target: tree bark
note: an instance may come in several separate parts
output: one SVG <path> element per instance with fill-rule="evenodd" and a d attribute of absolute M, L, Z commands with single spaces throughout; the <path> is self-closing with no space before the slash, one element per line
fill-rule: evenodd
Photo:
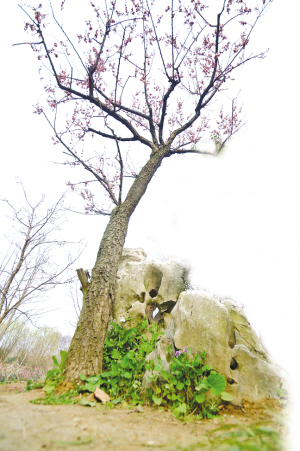
<path fill-rule="evenodd" d="M 87 376 L 102 373 L 103 349 L 114 298 L 116 277 L 119 263 L 127 232 L 129 220 L 140 200 L 144 194 L 150 181 L 167 153 L 168 149 L 158 149 L 152 155 L 135 180 L 130 189 L 123 204 L 118 205 L 113 211 L 101 241 L 95 265 L 93 269 L 90 283 L 88 287 L 75 333 L 71 343 L 65 369 L 65 382 L 78 382 L 80 374 Z"/>

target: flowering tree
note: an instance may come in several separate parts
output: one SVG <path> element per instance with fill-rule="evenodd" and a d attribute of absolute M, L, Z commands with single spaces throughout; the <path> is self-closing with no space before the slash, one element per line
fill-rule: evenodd
<path fill-rule="evenodd" d="M 102 371 L 102 350 L 114 297 L 116 274 L 130 218 L 146 190 L 149 183 L 164 159 L 180 154 L 219 155 L 228 140 L 242 125 L 241 113 L 234 98 L 227 113 L 215 103 L 232 80 L 233 71 L 253 59 L 263 58 L 266 53 L 248 54 L 249 43 L 254 28 L 272 0 L 262 1 L 259 7 L 256 0 L 217 0 L 212 7 L 211 2 L 196 0 L 132 0 L 124 1 L 112 0 L 99 7 L 91 1 L 92 14 L 85 24 L 85 30 L 75 34 L 58 20 L 58 15 L 50 1 L 48 15 L 42 4 L 24 9 L 29 19 L 24 28 L 33 36 L 30 44 L 41 63 L 41 74 L 48 97 L 48 107 L 37 105 L 35 113 L 45 115 L 53 131 L 54 144 L 61 144 L 70 165 L 83 167 L 89 177 L 68 183 L 73 190 L 79 190 L 86 203 L 86 213 L 109 215 L 109 221 L 101 241 L 75 334 L 70 347 L 66 368 L 66 381 L 78 380 L 80 373 L 91 375 Z M 211 138 L 215 144 L 215 151 L 200 150 L 199 143 Z M 61 5 L 65 19 L 73 15 L 72 5 L 63 0 Z M 106 195 L 99 204 L 97 188 Z M 208 108 L 214 113 L 211 119 Z"/>

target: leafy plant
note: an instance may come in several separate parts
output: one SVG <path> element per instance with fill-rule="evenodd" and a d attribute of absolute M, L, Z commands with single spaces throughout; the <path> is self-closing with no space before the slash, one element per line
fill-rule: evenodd
<path fill-rule="evenodd" d="M 78 391 L 76 390 L 69 390 L 69 391 L 56 395 L 54 393 L 50 391 L 46 392 L 47 396 L 44 398 L 40 398 L 32 400 L 30 402 L 35 404 L 50 405 L 54 405 L 73 404 L 77 404 L 78 402 Z"/>
<path fill-rule="evenodd" d="M 56 368 L 47 371 L 45 381 L 43 382 L 37 382 L 35 384 L 32 380 L 28 380 L 26 389 L 31 390 L 35 388 L 42 388 L 46 392 L 47 396 L 46 398 L 41 398 L 31 401 L 38 404 L 56 404 L 55 400 L 51 397 L 57 385 L 63 381 L 64 377 L 63 372 L 64 372 L 65 364 L 67 357 L 67 351 L 61 351 L 60 352 L 61 362 L 59 363 L 55 355 L 51 357 Z M 72 402 L 58 402 L 58 404 L 69 404 Z M 64 399 L 63 397 L 58 399 L 61 401 Z"/>
<path fill-rule="evenodd" d="M 28 391 L 38 388 L 43 388 L 45 386 L 45 382 L 39 382 L 37 381 L 35 382 L 31 379 L 30 378 L 27 382 L 26 391 Z"/>
<path fill-rule="evenodd" d="M 107 334 L 104 347 L 103 367 L 104 373 L 90 377 L 81 374 L 80 379 L 85 383 L 80 388 L 81 391 L 93 392 L 96 388 L 101 386 L 111 397 L 114 404 L 124 401 L 128 401 L 135 406 L 143 401 L 140 388 L 145 371 L 146 357 L 154 348 L 159 337 L 164 332 L 160 332 L 157 323 L 152 323 L 149 328 L 146 317 L 136 328 L 127 329 L 122 326 L 115 323 L 111 323 L 111 327 Z"/>
<path fill-rule="evenodd" d="M 191 359 L 189 356 L 190 351 L 187 347 L 184 352 L 180 351 L 176 352 L 170 363 L 170 372 L 166 371 L 162 365 L 162 361 L 160 357 L 155 365 L 153 360 L 146 365 L 146 369 L 152 373 L 148 377 L 151 382 L 151 388 L 147 390 L 147 398 L 156 405 L 163 406 L 172 410 L 173 414 L 177 419 L 186 420 L 188 416 L 197 415 L 198 419 L 215 417 L 218 413 L 218 405 L 221 400 L 215 397 L 219 397 L 226 401 L 232 401 L 232 396 L 224 391 L 226 384 L 224 376 L 218 373 L 205 363 L 206 352 L 205 351 Z M 171 348 L 169 346 L 168 351 L 168 355 L 170 355 Z M 165 382 L 161 382 L 163 378 Z"/>
<path fill-rule="evenodd" d="M 54 364 L 56 368 L 49 370 L 46 374 L 45 383 L 46 383 L 43 389 L 49 395 L 53 393 L 55 389 L 56 385 L 57 385 L 63 381 L 64 375 L 63 377 L 63 372 L 65 367 L 65 363 L 67 358 L 67 351 L 61 351 L 63 350 L 60 351 L 61 363 L 58 363 L 57 357 L 53 356 L 52 355 L 52 359 Z"/>

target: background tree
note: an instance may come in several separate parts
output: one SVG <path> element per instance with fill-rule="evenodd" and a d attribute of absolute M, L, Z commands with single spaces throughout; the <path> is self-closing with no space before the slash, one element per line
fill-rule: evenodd
<path fill-rule="evenodd" d="M 9 363 L 17 360 L 18 364 L 32 368 L 49 369 L 53 364 L 51 357 L 53 354 L 59 355 L 59 350 L 64 348 L 67 349 L 67 341 L 58 330 L 52 327 L 44 326 L 37 328 L 30 327 L 24 316 L 14 321 L 7 330 L 0 342 L 0 361 Z"/>
<path fill-rule="evenodd" d="M 242 125 L 241 112 L 237 108 L 235 99 L 230 102 L 231 109 L 226 114 L 216 101 L 232 79 L 232 72 L 252 59 L 263 58 L 266 53 L 254 54 L 246 53 L 254 27 L 272 0 L 266 1 L 259 6 L 256 1 L 226 0 L 211 2 L 170 0 L 159 2 L 143 0 L 132 0 L 127 3 L 114 1 L 99 7 L 92 2 L 93 15 L 86 22 L 86 28 L 74 38 L 59 21 L 51 3 L 48 17 L 41 5 L 24 10 L 30 19 L 24 27 L 35 37 L 30 44 L 47 71 L 41 72 L 48 97 L 48 110 L 37 104 L 36 113 L 45 115 L 54 132 L 53 141 L 62 145 L 71 165 L 84 168 L 88 177 L 69 184 L 73 190 L 78 190 L 86 202 L 86 212 L 111 216 L 102 239 L 75 334 L 70 347 L 66 370 L 66 380 L 73 381 L 82 373 L 89 375 L 102 372 L 102 350 L 114 297 L 116 274 L 130 218 L 156 171 L 167 157 L 180 154 L 219 155 L 228 140 Z M 215 144 L 215 152 L 203 151 L 198 143 L 211 138 Z M 103 190 L 108 201 L 100 205 L 92 188 L 96 185 Z M 95 151 L 94 138 L 99 138 L 101 151 Z M 68 18 L 68 7 L 64 0 L 61 6 Z M 111 144 L 106 150 L 104 141 Z"/>
<path fill-rule="evenodd" d="M 12 323 L 22 316 L 26 320 L 32 321 L 41 315 L 40 303 L 46 300 L 48 292 L 59 285 L 71 282 L 74 278 L 67 272 L 78 258 L 70 255 L 64 257 L 55 251 L 69 243 L 57 238 L 66 211 L 63 205 L 64 195 L 49 208 L 44 208 L 44 196 L 36 203 L 30 203 L 22 184 L 24 205 L 20 208 L 13 207 L 8 200 L 4 201 L 11 210 L 11 218 L 14 229 L 12 238 L 6 240 L 9 245 L 6 253 L 2 257 L 0 268 L 0 341 Z M 58 256 L 61 261 L 57 263 Z"/>

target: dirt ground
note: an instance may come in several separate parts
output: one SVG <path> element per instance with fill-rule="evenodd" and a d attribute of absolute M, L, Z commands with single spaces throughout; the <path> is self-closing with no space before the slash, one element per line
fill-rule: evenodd
<path fill-rule="evenodd" d="M 273 417 L 267 413 L 262 405 L 245 405 L 243 409 L 228 406 L 224 409 L 222 419 L 206 420 L 191 423 L 183 424 L 173 418 L 170 412 L 160 411 L 154 408 L 148 407 L 127 409 L 116 408 L 108 410 L 102 405 L 92 408 L 79 405 L 64 405 L 52 406 L 31 404 L 28 400 L 42 397 L 44 392 L 40 389 L 29 392 L 18 392 L 24 383 L 0 385 L 0 451 L 31 451 L 42 450 L 53 451 L 77 449 L 76 446 L 80 446 L 80 450 L 85 451 L 96 450 L 117 451 L 136 451 L 149 448 L 153 451 L 185 451 L 210 450 L 207 433 L 225 424 L 238 421 L 246 425 L 259 421 L 268 421 L 272 426 Z M 278 412 L 278 405 L 269 401 L 268 407 Z"/>

